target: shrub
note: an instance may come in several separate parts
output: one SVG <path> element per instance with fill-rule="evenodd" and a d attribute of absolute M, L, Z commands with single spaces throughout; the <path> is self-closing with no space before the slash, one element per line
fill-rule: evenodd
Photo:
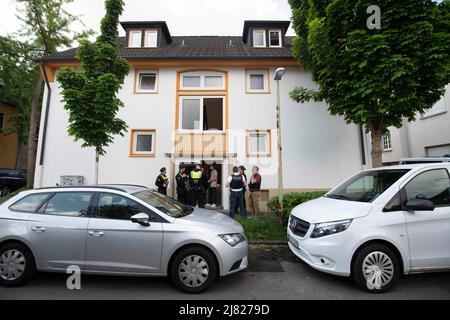
<path fill-rule="evenodd" d="M 289 215 L 293 208 L 300 204 L 323 196 L 327 192 L 321 191 L 316 191 L 312 192 L 293 192 L 285 194 L 283 198 L 283 212 L 286 217 Z M 270 213 L 279 214 L 279 201 L 277 196 L 270 199 L 267 205 Z"/>

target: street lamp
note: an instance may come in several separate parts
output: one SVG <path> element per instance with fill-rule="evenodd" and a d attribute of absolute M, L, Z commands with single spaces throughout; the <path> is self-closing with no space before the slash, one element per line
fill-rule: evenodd
<path fill-rule="evenodd" d="M 283 190 L 282 167 L 282 155 L 281 132 L 281 122 L 280 115 L 281 117 L 280 108 L 280 87 L 279 83 L 286 71 L 284 67 L 280 67 L 276 69 L 274 79 L 276 82 L 276 107 L 277 121 L 276 119 L 277 127 L 277 133 L 278 155 L 278 197 L 280 209 L 280 221 L 283 226 L 284 224 L 284 218 L 283 197 L 284 195 Z"/>

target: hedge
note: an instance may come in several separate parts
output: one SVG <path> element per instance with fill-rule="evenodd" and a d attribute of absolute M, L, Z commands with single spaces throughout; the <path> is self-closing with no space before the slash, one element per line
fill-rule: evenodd
<path fill-rule="evenodd" d="M 285 194 L 283 198 L 284 214 L 287 218 L 289 215 L 293 208 L 302 203 L 318 198 L 322 196 L 327 192 L 323 191 L 315 191 L 313 192 L 293 192 Z M 277 196 L 270 199 L 267 205 L 269 212 L 276 214 L 279 214 L 279 201 Z"/>

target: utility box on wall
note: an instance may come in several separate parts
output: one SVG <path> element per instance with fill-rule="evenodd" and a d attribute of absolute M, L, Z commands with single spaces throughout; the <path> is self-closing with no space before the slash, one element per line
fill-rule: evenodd
<path fill-rule="evenodd" d="M 82 186 L 83 184 L 83 176 L 74 176 L 69 175 L 65 176 L 61 176 L 60 179 L 60 186 Z"/>

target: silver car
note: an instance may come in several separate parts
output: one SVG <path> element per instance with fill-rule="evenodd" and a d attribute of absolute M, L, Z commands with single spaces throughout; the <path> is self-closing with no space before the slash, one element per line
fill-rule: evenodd
<path fill-rule="evenodd" d="M 36 271 L 65 272 L 69 266 L 78 266 L 82 273 L 91 274 L 153 276 L 169 276 L 177 287 L 189 293 L 197 293 L 207 289 L 218 276 L 225 276 L 247 268 L 248 244 L 241 224 L 223 214 L 183 205 L 175 200 L 140 186 L 126 185 L 100 185 L 98 186 L 43 188 L 23 192 L 0 205 L 0 283 L 6 286 L 15 286 L 23 284 L 33 276 Z"/>

